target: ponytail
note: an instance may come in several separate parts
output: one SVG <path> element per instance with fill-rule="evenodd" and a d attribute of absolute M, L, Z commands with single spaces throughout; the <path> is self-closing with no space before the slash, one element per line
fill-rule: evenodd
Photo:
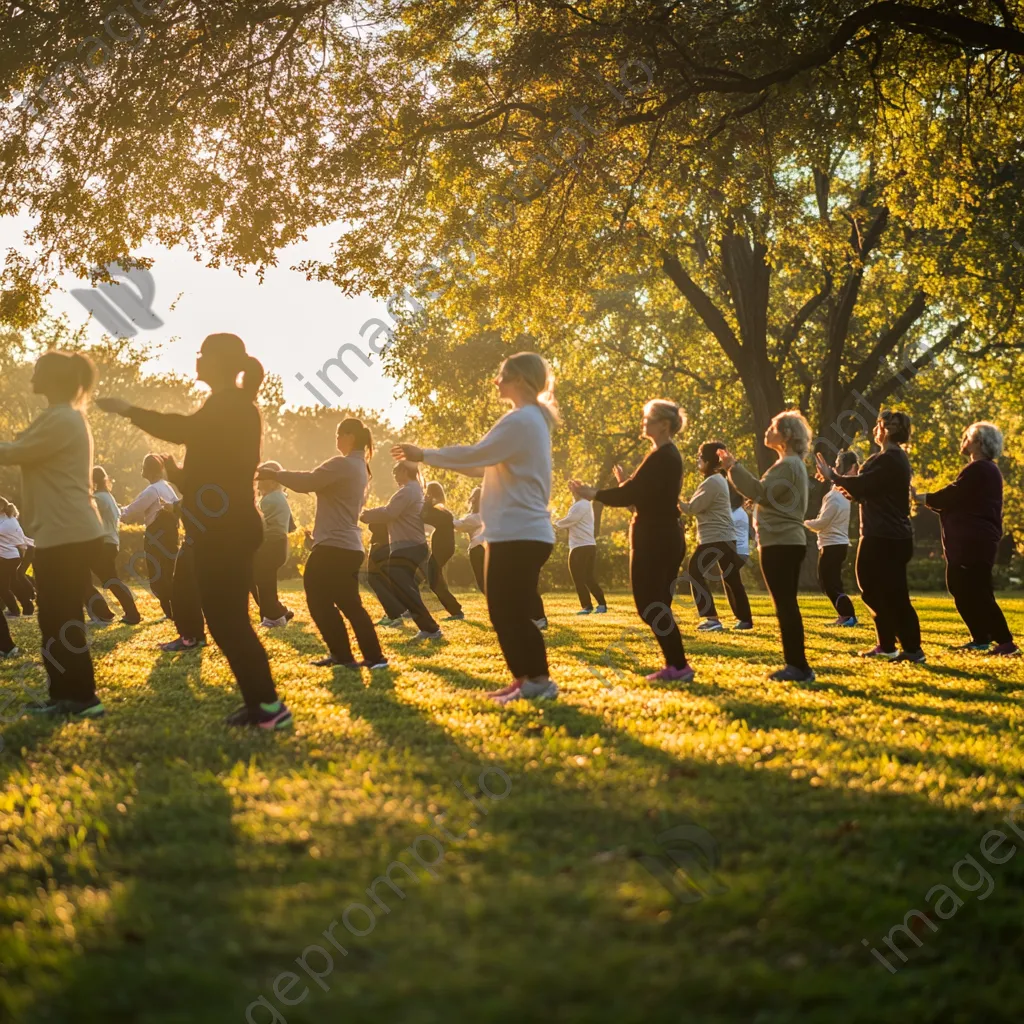
<path fill-rule="evenodd" d="M 17 518 L 19 514 L 19 511 L 16 506 L 5 498 L 0 497 L 0 515 L 4 515 L 10 518 Z"/>
<path fill-rule="evenodd" d="M 85 398 L 95 385 L 97 374 L 93 361 L 84 353 L 50 350 L 42 355 L 37 362 L 37 381 L 40 391 L 53 401 L 64 402 L 74 405 L 82 404 Z"/>
<path fill-rule="evenodd" d="M 370 461 L 373 455 L 374 449 L 371 431 L 359 418 L 349 417 L 339 423 L 337 429 L 337 436 L 346 435 L 353 437 L 353 448 L 364 452 L 364 458 L 366 462 L 368 476 L 372 478 L 372 472 L 370 466 Z"/>
<path fill-rule="evenodd" d="M 242 370 L 241 391 L 255 403 L 259 391 L 265 378 L 265 371 L 260 361 L 251 355 L 247 355 Z"/>
<path fill-rule="evenodd" d="M 502 373 L 518 377 L 535 396 L 534 400 L 544 414 L 549 426 L 553 427 L 561 422 L 560 412 L 554 393 L 554 375 L 547 360 L 538 354 L 531 352 L 519 352 L 507 358 L 502 365 Z"/>

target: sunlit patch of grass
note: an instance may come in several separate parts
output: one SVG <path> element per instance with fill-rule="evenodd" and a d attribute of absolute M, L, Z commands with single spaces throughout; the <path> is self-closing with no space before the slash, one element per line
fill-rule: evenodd
<path fill-rule="evenodd" d="M 756 632 L 696 635 L 693 607 L 677 608 L 697 680 L 686 686 L 647 683 L 658 653 L 625 594 L 614 595 L 608 616 L 577 617 L 574 595 L 547 594 L 549 656 L 562 695 L 555 704 L 495 706 L 482 696 L 508 679 L 479 594 L 463 594 L 468 619 L 445 625 L 445 643 L 414 645 L 411 628 L 380 631 L 392 667 L 376 674 L 309 666 L 323 650 L 298 590 L 284 595 L 298 616 L 290 627 L 264 634 L 276 680 L 296 719 L 292 734 L 230 733 L 221 720 L 240 701 L 222 655 L 214 648 L 172 657 L 155 650 L 172 632 L 147 598 L 144 627 L 93 632 L 99 687 L 109 715 L 91 723 L 6 723 L 0 771 L 0 1004 L 13 1022 L 196 1024 L 245 1020 L 246 1007 L 262 994 L 288 1023 L 400 1021 L 718 1022 L 1016 1020 L 1024 855 L 990 868 L 995 888 L 984 902 L 964 891 L 959 914 L 903 946 L 910 959 L 892 976 L 868 952 L 923 899 L 1021 798 L 1024 664 L 948 653 L 964 634 L 948 598 L 917 597 L 930 662 L 925 667 L 866 663 L 853 654 L 873 642 L 870 629 L 834 630 L 825 600 L 802 597 L 815 683 L 797 686 L 765 681 L 780 660 L 775 626 L 766 599 L 754 597 Z M 658 835 L 686 823 L 705 829 L 719 844 L 715 881 L 692 902 L 678 902 L 638 858 L 660 854 Z M 319 986 L 294 960 L 355 902 L 376 910 L 371 932 L 360 938 L 338 924 L 334 971 Z M 401 898 L 383 886 L 387 913 L 365 891 L 396 858 L 412 866 Z M 444 846 L 433 877 L 408 851 L 428 831 Z M 303 1000 L 290 1006 L 274 994 L 274 978 L 299 970 Z M 33 622 L 13 622 L 16 641 L 33 655 L 39 650 Z M 25 663 L 3 664 L 0 685 L 10 694 Z M 1024 600 L 1005 600 L 1012 627 L 1024 632 Z"/>

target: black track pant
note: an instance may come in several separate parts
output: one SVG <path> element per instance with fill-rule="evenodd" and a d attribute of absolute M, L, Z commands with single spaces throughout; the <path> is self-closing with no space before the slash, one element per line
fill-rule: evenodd
<path fill-rule="evenodd" d="M 15 578 L 20 564 L 20 556 L 12 558 L 0 558 L 0 606 L 13 612 L 19 613 L 19 607 L 13 590 Z"/>
<path fill-rule="evenodd" d="M 365 578 L 367 584 L 379 601 L 386 616 L 392 619 L 400 617 L 406 610 L 395 594 L 387 575 L 387 564 L 390 552 L 389 545 L 375 545 L 370 548 L 367 559 L 367 566 Z"/>
<path fill-rule="evenodd" d="M 35 589 L 32 579 L 26 575 L 33 562 L 34 547 L 29 546 L 22 557 L 11 584 L 11 590 L 13 595 L 20 604 L 22 613 L 27 615 L 32 613 L 35 599 Z M 19 610 L 16 604 L 12 606 L 8 606 L 8 610 L 15 612 Z"/>
<path fill-rule="evenodd" d="M 253 707 L 260 703 L 273 703 L 277 698 L 266 652 L 252 626 L 249 616 L 249 591 L 254 555 L 259 543 L 258 538 L 248 544 L 239 539 L 222 536 L 184 545 L 182 550 L 194 551 L 194 572 L 201 604 L 201 614 L 205 616 L 212 638 L 227 659 L 247 705 Z"/>
<path fill-rule="evenodd" d="M 798 600 L 799 584 L 802 564 L 806 554 L 806 547 L 802 545 L 773 545 L 760 548 L 760 556 L 762 571 L 779 623 L 786 665 L 805 670 L 809 668 L 806 657 L 804 628 Z"/>
<path fill-rule="evenodd" d="M 272 536 L 264 540 L 254 556 L 251 592 L 257 602 L 262 619 L 278 620 L 286 615 L 287 610 L 280 601 L 278 593 L 278 571 L 286 563 L 288 555 L 288 538 L 283 536 Z"/>
<path fill-rule="evenodd" d="M 91 588 L 91 567 L 98 558 L 102 539 L 35 550 L 34 566 L 43 659 L 49 681 L 50 699 L 88 702 L 96 696 L 94 673 L 84 623 L 84 597 Z"/>
<path fill-rule="evenodd" d="M 450 590 L 445 577 L 444 568 L 455 552 L 442 551 L 432 552 L 426 566 L 427 580 L 430 589 L 438 599 L 449 615 L 462 615 L 463 611 L 461 604 Z"/>
<path fill-rule="evenodd" d="M 842 572 L 849 549 L 848 544 L 835 544 L 820 548 L 818 553 L 817 574 L 820 587 L 832 603 L 838 615 L 844 618 L 855 618 L 855 610 L 851 599 L 846 593 Z"/>
<path fill-rule="evenodd" d="M 484 569 L 485 561 L 485 546 L 481 544 L 469 549 L 468 557 L 479 589 L 483 594 L 486 590 Z"/>
<path fill-rule="evenodd" d="M 411 613 L 414 621 L 420 630 L 433 633 L 440 629 L 424 604 L 419 590 L 418 575 L 424 573 L 429 556 L 427 544 L 391 548 L 385 571 L 386 578 L 398 602 Z"/>
<path fill-rule="evenodd" d="M 707 577 L 708 569 L 717 564 L 730 606 L 739 621 L 752 623 L 752 613 L 741 575 L 743 560 L 738 554 L 734 543 L 724 541 L 697 545 L 690 559 L 688 569 L 692 596 L 701 618 L 717 618 L 717 610 Z"/>
<path fill-rule="evenodd" d="M 596 576 L 597 545 L 581 545 L 569 550 L 568 565 L 582 609 L 592 609 L 591 594 L 599 606 L 606 606 L 606 600 Z"/>
<path fill-rule="evenodd" d="M 174 577 L 178 549 L 178 519 L 174 512 L 168 509 L 160 512 L 146 530 L 144 536 L 145 565 L 151 591 L 160 603 L 163 614 L 170 619 L 174 619 L 173 601 Z"/>
<path fill-rule="evenodd" d="M 14 602 L 14 597 L 10 590 L 11 584 L 21 558 L 0 559 L 0 599 L 6 604 L 9 595 L 10 602 Z M 6 654 L 12 650 L 15 645 L 5 616 L 0 608 L 0 653 Z"/>
<path fill-rule="evenodd" d="M 671 612 L 672 585 L 676 578 L 683 542 L 678 523 L 671 521 L 662 524 L 647 525 L 632 523 L 630 530 L 630 576 L 635 605 L 640 616 L 653 631 L 664 656 L 667 667 L 684 668 L 687 664 L 681 636 Z"/>
<path fill-rule="evenodd" d="M 489 543 L 486 547 L 485 568 L 485 591 L 489 615 L 510 672 L 515 679 L 547 677 L 549 673 L 544 637 L 532 620 L 542 617 L 536 613 L 539 606 L 543 610 L 538 588 L 541 569 L 551 555 L 552 543 L 528 540 Z"/>
<path fill-rule="evenodd" d="M 988 563 L 975 563 L 963 565 L 947 564 L 946 575 L 947 588 L 954 600 L 956 608 L 970 631 L 974 643 L 1012 643 L 1013 638 L 1004 615 L 995 598 L 992 579 L 992 565 Z"/>
<path fill-rule="evenodd" d="M 371 665 L 383 661 L 383 654 L 371 618 L 362 603 L 359 590 L 359 577 L 364 552 L 320 545 L 314 547 L 307 560 L 303 580 L 309 611 L 332 657 L 338 662 L 349 663 L 354 660 L 345 620 L 350 624 L 364 660 Z"/>
<path fill-rule="evenodd" d="M 121 606 L 125 618 L 131 621 L 140 620 L 140 615 L 132 591 L 119 577 L 116 566 L 116 561 L 119 546 L 104 540 L 96 560 L 91 567 L 102 587 L 109 590 Z"/>
<path fill-rule="evenodd" d="M 171 601 L 174 622 L 180 636 L 191 641 L 205 638 L 204 605 L 197 580 L 194 544 L 187 539 L 181 545 L 174 563 Z M 246 591 L 248 595 L 249 572 L 246 578 Z"/>
<path fill-rule="evenodd" d="M 921 636 L 919 620 L 910 598 L 907 577 L 907 566 L 913 554 L 913 539 L 900 540 L 862 536 L 857 554 L 856 573 L 863 600 L 873 614 L 879 646 L 887 651 L 895 651 L 898 640 L 906 652 L 915 652 L 921 649 Z"/>

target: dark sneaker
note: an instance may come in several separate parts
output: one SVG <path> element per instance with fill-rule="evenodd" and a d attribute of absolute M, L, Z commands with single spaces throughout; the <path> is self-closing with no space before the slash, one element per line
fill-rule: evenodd
<path fill-rule="evenodd" d="M 124 616 L 121 620 L 121 625 L 134 626 L 141 624 L 142 620 L 141 616 L 130 617 Z"/>
<path fill-rule="evenodd" d="M 698 632 L 713 632 L 724 631 L 724 627 L 720 620 L 708 618 L 699 623 L 696 628 Z"/>
<path fill-rule="evenodd" d="M 458 613 L 446 616 L 441 621 L 462 621 L 465 619 L 465 615 L 462 611 Z"/>
<path fill-rule="evenodd" d="M 19 612 L 15 611 L 5 611 L 5 617 L 12 619 L 21 617 Z"/>
<path fill-rule="evenodd" d="M 950 647 L 951 652 L 973 652 L 977 653 L 986 652 L 991 648 L 991 642 L 976 642 L 972 641 L 967 643 Z"/>
<path fill-rule="evenodd" d="M 1015 643 L 1011 641 L 1010 642 L 999 644 L 986 652 L 988 656 L 992 656 L 1013 657 L 1021 655 L 1021 651 Z"/>
<path fill-rule="evenodd" d="M 256 727 L 271 731 L 289 728 L 293 725 L 292 715 L 283 702 L 278 701 L 271 704 L 260 704 L 253 708 L 244 705 L 227 717 L 226 724 L 230 726 Z"/>
<path fill-rule="evenodd" d="M 595 614 L 605 614 L 608 610 L 607 606 L 602 604 L 603 605 L 598 605 L 595 609 Z"/>
<path fill-rule="evenodd" d="M 373 671 L 374 670 L 380 670 L 388 668 L 389 666 L 387 659 L 382 657 L 381 659 L 373 662 L 366 660 L 358 664 Z"/>
<path fill-rule="evenodd" d="M 844 618 L 840 618 L 836 623 L 839 627 L 846 628 L 852 628 L 858 626 L 858 619 L 854 616 Z"/>
<path fill-rule="evenodd" d="M 889 651 L 877 644 L 874 648 L 858 652 L 858 657 L 869 658 L 874 658 L 895 661 L 899 656 L 899 652 L 895 650 Z"/>
<path fill-rule="evenodd" d="M 290 622 L 295 616 L 295 612 L 289 609 L 286 609 L 284 615 L 285 619 Z"/>
<path fill-rule="evenodd" d="M 43 705 L 29 705 L 26 709 L 26 713 L 40 717 L 67 717 L 78 720 L 103 717 L 106 709 L 97 697 L 87 702 L 68 700 L 49 700 Z"/>
<path fill-rule="evenodd" d="M 926 662 L 926 657 L 922 649 L 910 652 L 905 651 L 900 653 L 893 661 L 896 663 L 903 663 L 922 664 Z"/>
<path fill-rule="evenodd" d="M 593 613 L 593 608 L 583 608 L 575 613 L 578 616 L 582 616 L 589 615 Z"/>
<path fill-rule="evenodd" d="M 333 656 L 328 656 L 313 660 L 310 664 L 316 667 L 330 667 L 359 668 L 361 664 L 352 660 L 343 662 L 335 659 Z"/>
<path fill-rule="evenodd" d="M 15 658 L 21 654 L 21 650 L 16 645 L 8 651 L 4 652 L 0 652 L 0 659 Z"/>
<path fill-rule="evenodd" d="M 795 666 L 788 665 L 783 668 L 772 673 L 768 677 L 769 682 L 770 681 L 815 682 L 815 673 L 810 668 L 806 669 L 801 669 Z"/>
<path fill-rule="evenodd" d="M 158 646 L 163 652 L 174 653 L 194 650 L 206 646 L 206 642 L 205 638 L 199 639 L 188 639 L 180 636 L 173 641 Z"/>
<path fill-rule="evenodd" d="M 753 622 L 741 620 L 736 622 L 734 626 L 732 627 L 734 631 L 751 631 L 754 629 Z"/>
<path fill-rule="evenodd" d="M 691 682 L 695 676 L 695 671 L 691 666 L 687 665 L 682 668 L 677 668 L 673 666 L 667 666 L 646 676 L 646 680 L 653 682 L 668 681 Z"/>
<path fill-rule="evenodd" d="M 411 638 L 415 641 L 428 640 L 439 640 L 443 638 L 442 630 L 438 629 L 432 632 L 424 630 L 420 630 Z"/>

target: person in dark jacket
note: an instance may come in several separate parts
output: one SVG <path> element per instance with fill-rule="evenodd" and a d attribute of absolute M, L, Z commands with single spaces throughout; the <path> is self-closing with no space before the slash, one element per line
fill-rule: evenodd
<path fill-rule="evenodd" d="M 250 623 L 248 609 L 253 560 L 263 538 L 262 522 L 255 501 L 255 474 L 261 460 L 262 420 L 255 400 L 265 374 L 259 361 L 247 354 L 242 339 L 232 334 L 211 334 L 204 340 L 196 364 L 196 378 L 210 387 L 211 394 L 197 411 L 190 415 L 160 413 L 136 407 L 119 398 L 98 399 L 97 404 L 106 411 L 125 416 L 145 432 L 169 443 L 186 445 L 185 461 L 180 468 L 168 457 L 162 461 L 182 494 L 182 517 L 185 523 L 186 544 L 194 553 L 194 566 L 203 612 L 213 638 L 227 658 L 246 703 L 227 719 L 228 724 L 275 730 L 292 726 L 291 714 L 276 693 L 266 652 Z"/>
<path fill-rule="evenodd" d="M 1003 452 L 1003 435 L 996 425 L 979 421 L 968 427 L 962 437 L 960 452 L 970 460 L 952 484 L 933 492 L 914 495 L 916 501 L 940 515 L 943 548 L 947 563 L 946 576 L 947 588 L 971 634 L 971 640 L 956 650 L 985 652 L 998 656 L 1015 656 L 1021 654 L 994 595 L 992 573 L 1002 535 L 1003 477 L 995 461 Z"/>
<path fill-rule="evenodd" d="M 819 474 L 861 505 L 861 537 L 856 560 L 856 573 L 863 600 L 873 613 L 878 644 L 861 655 L 901 662 L 921 663 L 925 662 L 918 617 L 910 598 L 906 569 L 914 550 L 913 530 L 910 518 L 912 468 L 903 446 L 910 440 L 911 420 L 906 413 L 884 410 L 879 415 L 873 437 L 880 450 L 867 459 L 856 476 L 837 473 L 820 451 L 816 457 Z M 897 639 L 903 647 L 902 652 L 897 651 Z"/>
<path fill-rule="evenodd" d="M 671 612 L 672 588 L 680 562 L 682 543 L 679 522 L 679 499 L 682 482 L 682 458 L 672 439 L 682 428 L 683 418 L 677 404 L 664 400 L 653 400 L 645 406 L 641 435 L 651 442 L 651 450 L 630 478 L 622 480 L 620 471 L 615 472 L 619 486 L 600 490 L 576 480 L 570 481 L 570 489 L 576 499 L 595 500 L 612 507 L 635 507 L 630 526 L 630 578 L 637 611 L 654 633 L 665 659 L 665 667 L 648 676 L 648 680 L 690 682 L 694 677 L 694 671 L 687 661 L 680 633 Z"/>
<path fill-rule="evenodd" d="M 433 481 L 427 484 L 424 492 L 425 498 L 422 513 L 424 523 L 434 528 L 430 538 L 430 555 L 427 565 L 427 580 L 430 588 L 448 613 L 446 620 L 461 620 L 465 618 L 461 604 L 449 589 L 444 572 L 445 567 L 455 553 L 455 535 L 454 516 L 445 506 L 445 493 L 440 483 Z"/>

